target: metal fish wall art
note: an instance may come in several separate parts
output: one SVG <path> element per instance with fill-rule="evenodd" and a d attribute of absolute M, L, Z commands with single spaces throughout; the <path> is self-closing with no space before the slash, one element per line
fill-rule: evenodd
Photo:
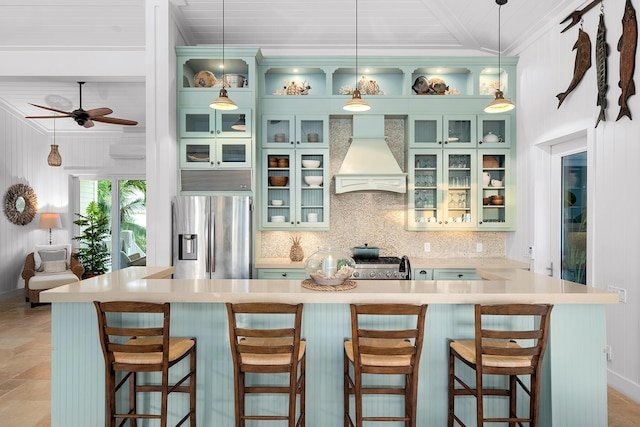
<path fill-rule="evenodd" d="M 617 45 L 617 49 L 620 53 L 620 80 L 618 84 L 621 90 L 621 94 L 618 101 L 620 107 L 620 111 L 616 120 L 617 121 L 626 116 L 630 119 L 632 119 L 631 113 L 628 104 L 629 97 L 635 94 L 635 86 L 633 78 L 635 67 L 636 55 L 638 32 L 637 27 L 636 12 L 630 0 L 626 0 L 625 9 L 622 21 L 622 34 Z"/>
<path fill-rule="evenodd" d="M 602 10 L 599 19 L 596 42 L 596 56 L 597 86 L 598 90 L 597 101 L 597 105 L 600 106 L 600 110 L 595 127 L 597 127 L 600 121 L 606 121 L 606 111 L 608 103 L 607 99 L 608 83 L 607 85 L 609 47 L 606 41 L 606 29 L 604 19 L 604 13 Z"/>
<path fill-rule="evenodd" d="M 571 50 L 576 50 L 576 54 L 573 77 L 566 91 L 557 95 L 559 101 L 558 108 L 561 106 L 564 100 L 578 85 L 580 83 L 586 72 L 591 66 L 591 42 L 588 34 L 580 28 L 578 38 L 578 39 Z"/>

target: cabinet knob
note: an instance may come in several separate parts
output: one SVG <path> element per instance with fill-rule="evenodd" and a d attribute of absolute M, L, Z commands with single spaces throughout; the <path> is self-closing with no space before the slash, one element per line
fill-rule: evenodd
<path fill-rule="evenodd" d="M 287 277 L 287 273 L 285 271 L 283 274 L 282 272 L 282 277 Z"/>
<path fill-rule="evenodd" d="M 441 146 L 442 142 L 443 141 L 438 141 L 438 145 L 439 143 Z"/>
<path fill-rule="evenodd" d="M 212 134 L 216 133 L 212 130 L 209 132 Z"/>
<path fill-rule="evenodd" d="M 458 274 L 458 278 L 463 278 L 464 275 L 462 274 Z"/>
<path fill-rule="evenodd" d="M 222 132 L 219 130 L 217 130 L 216 133 L 219 134 Z"/>
<path fill-rule="evenodd" d="M 300 141 L 296 141 L 296 144 L 300 144 Z"/>
<path fill-rule="evenodd" d="M 419 274 L 424 275 L 426 275 L 427 271 L 426 273 L 426 270 L 421 270 Z"/>
<path fill-rule="evenodd" d="M 480 145 L 484 142 L 481 140 L 477 142 L 479 143 L 478 144 Z"/>
<path fill-rule="evenodd" d="M 217 164 L 220 165 L 221 163 L 221 161 L 217 161 Z"/>

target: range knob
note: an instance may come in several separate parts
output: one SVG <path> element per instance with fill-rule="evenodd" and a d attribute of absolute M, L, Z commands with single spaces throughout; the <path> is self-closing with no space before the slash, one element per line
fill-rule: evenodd
<path fill-rule="evenodd" d="M 375 278 L 376 277 L 376 273 L 375 271 L 371 271 L 369 274 L 369 275 L 371 278 Z"/>
<path fill-rule="evenodd" d="M 388 277 L 388 278 L 392 277 L 393 273 L 390 271 L 386 271 L 386 277 Z"/>
<path fill-rule="evenodd" d="M 359 277 L 360 275 L 361 274 L 357 271 L 353 272 L 352 276 L 355 278 Z"/>

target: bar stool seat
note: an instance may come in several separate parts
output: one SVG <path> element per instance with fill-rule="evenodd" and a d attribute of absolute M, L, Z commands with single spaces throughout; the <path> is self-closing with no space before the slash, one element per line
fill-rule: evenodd
<path fill-rule="evenodd" d="M 191 427 L 196 427 L 196 338 L 170 337 L 170 303 L 162 304 L 130 301 L 94 302 L 98 318 L 99 336 L 105 361 L 105 411 L 106 425 L 110 427 L 121 426 L 128 420 L 130 426 L 136 426 L 139 419 L 158 419 L 160 427 L 167 427 L 168 418 L 168 398 L 171 393 L 184 393 L 189 395 L 189 407 L 185 415 L 175 425 L 180 426 L 188 419 Z M 138 413 L 137 394 L 150 392 L 160 393 L 160 413 Z M 117 410 L 117 394 L 128 383 L 128 407 L 126 412 Z M 160 373 L 160 384 L 140 383 L 137 378 L 137 373 L 156 372 Z M 188 370 L 174 381 L 170 381 L 170 369 L 188 358 Z M 144 316 L 144 321 L 131 325 L 121 320 L 122 315 L 137 314 Z M 117 425 L 117 419 L 123 420 Z M 120 316 L 112 316 L 113 312 Z"/>
<path fill-rule="evenodd" d="M 418 388 L 418 371 L 424 335 L 424 322 L 428 305 L 390 304 L 351 304 L 351 317 L 352 337 L 344 341 L 344 427 L 362 427 L 364 422 L 404 422 L 406 426 L 416 427 L 417 392 Z M 363 398 L 364 394 L 375 395 L 404 395 L 404 415 L 398 416 L 363 416 Z M 373 385 L 364 383 L 362 374 L 393 375 L 404 377 L 403 385 Z M 400 328 L 379 326 L 384 316 L 397 319 L 402 318 Z M 350 413 L 350 395 L 355 396 L 355 422 Z"/>
<path fill-rule="evenodd" d="M 455 411 L 455 398 L 459 396 L 473 396 L 476 402 L 476 426 L 481 427 L 488 423 L 507 423 L 511 426 L 527 424 L 532 427 L 537 427 L 539 423 L 538 414 L 540 394 L 540 383 L 542 362 L 546 348 L 552 305 L 533 304 L 482 305 L 478 304 L 474 306 L 475 318 L 475 336 L 473 340 L 449 340 L 449 404 L 448 427 L 453 427 L 455 423 L 460 426 L 467 426 Z M 489 417 L 485 416 L 484 396 L 501 396 L 509 400 L 508 413 L 500 417 L 493 414 Z M 460 361 L 475 373 L 475 385 L 456 372 L 456 361 Z M 529 398 L 529 408 L 527 415 L 519 413 L 517 402 L 519 394 Z M 489 386 L 485 380 L 487 375 L 508 377 L 500 384 Z M 525 326 L 515 318 L 532 317 L 532 321 Z M 528 384 L 522 380 L 522 376 L 529 376 L 530 380 Z"/>

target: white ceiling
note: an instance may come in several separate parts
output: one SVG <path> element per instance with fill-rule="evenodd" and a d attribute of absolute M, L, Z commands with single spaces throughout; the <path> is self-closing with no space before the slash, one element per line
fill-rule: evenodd
<path fill-rule="evenodd" d="M 360 55 L 495 55 L 498 47 L 498 5 L 492 0 L 358 0 L 358 49 Z M 58 50 L 65 51 L 79 49 L 145 51 L 145 0 L 0 0 L 0 51 Z M 355 42 L 355 0 L 225 0 L 225 46 L 259 46 L 265 55 L 308 54 L 354 55 Z M 144 82 L 137 79 L 112 78 L 108 76 L 87 78 L 75 75 L 73 64 L 68 64 L 68 76 L 48 77 L 45 69 L 40 77 L 0 76 L 0 98 L 22 115 L 41 115 L 44 111 L 28 105 L 29 102 L 53 106 L 46 102 L 66 102 L 70 110 L 77 108 L 79 101 L 76 80 L 88 80 L 83 89 L 83 109 L 109 107 L 114 111 L 111 116 L 139 121 L 138 130 L 144 130 L 145 112 Z M 554 26 L 560 31 L 559 21 L 571 11 L 583 7 L 586 1 L 574 0 L 510 0 L 501 10 L 501 49 L 505 55 L 515 54 L 539 34 Z M 188 44 L 222 44 L 222 0 L 172 0 L 180 28 Z M 71 119 L 55 120 L 57 129 L 89 132 L 104 130 L 120 130 L 120 126 L 100 124 L 88 131 L 77 125 Z M 53 120 L 39 120 L 37 125 L 51 131 Z"/>

